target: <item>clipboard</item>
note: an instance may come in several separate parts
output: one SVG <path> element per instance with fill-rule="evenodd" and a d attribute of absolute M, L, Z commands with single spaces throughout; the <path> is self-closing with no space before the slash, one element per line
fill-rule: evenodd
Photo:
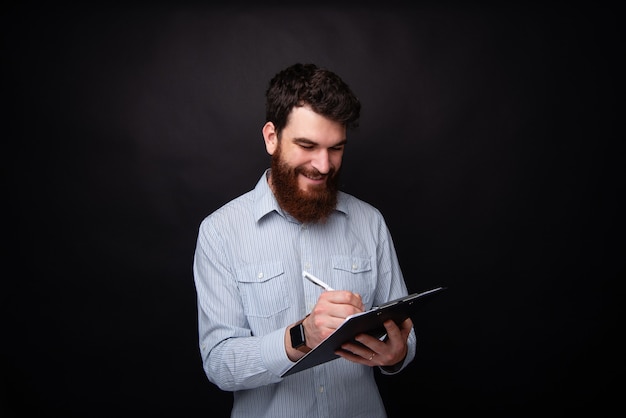
<path fill-rule="evenodd" d="M 420 293 L 415 293 L 393 300 L 364 312 L 348 316 L 340 326 L 317 346 L 307 353 L 280 376 L 285 377 L 298 372 L 341 357 L 334 352 L 344 343 L 351 340 L 358 334 L 366 333 L 382 340 L 386 339 L 386 332 L 383 323 L 392 318 L 398 325 L 406 319 L 416 314 L 420 307 L 447 287 L 439 287 Z"/>

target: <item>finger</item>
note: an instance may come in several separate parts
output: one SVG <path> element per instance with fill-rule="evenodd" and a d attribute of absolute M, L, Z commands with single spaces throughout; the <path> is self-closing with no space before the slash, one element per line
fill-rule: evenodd
<path fill-rule="evenodd" d="M 349 348 L 347 345 L 338 350 L 334 353 L 346 359 L 357 363 L 371 366 L 380 365 L 379 354 L 372 350 L 367 349 L 363 349 L 359 347 L 353 345 Z"/>
<path fill-rule="evenodd" d="M 405 330 L 406 330 L 410 331 L 413 327 L 413 323 L 410 317 L 409 317 L 400 324 L 400 329 L 404 331 Z"/>
<path fill-rule="evenodd" d="M 361 311 L 364 311 L 365 309 L 365 305 L 363 304 L 361 295 L 358 293 L 353 294 L 356 296 L 358 300 L 357 301 L 358 306 Z"/>
<path fill-rule="evenodd" d="M 333 291 L 327 291 L 322 293 L 319 298 L 327 301 L 332 303 L 341 304 L 352 305 L 360 311 L 362 311 L 364 307 L 360 295 L 344 290 L 335 290 Z"/>
<path fill-rule="evenodd" d="M 340 291 L 344 295 L 338 295 L 328 296 L 323 299 L 320 299 L 313 309 L 312 312 L 318 315 L 324 315 L 335 318 L 342 321 L 348 316 L 363 312 L 362 305 L 361 303 L 357 302 L 350 298 L 350 292 Z M 324 293 L 331 293 L 330 290 Z"/>
<path fill-rule="evenodd" d="M 388 337 L 391 338 L 398 337 L 401 335 L 401 331 L 397 324 L 392 320 L 387 320 L 383 324 L 387 332 Z"/>
<path fill-rule="evenodd" d="M 366 360 L 367 360 L 371 357 L 372 353 L 379 353 L 379 350 L 384 350 L 385 344 L 372 337 L 366 336 L 371 338 L 371 341 L 375 342 L 379 344 L 383 344 L 382 346 L 376 347 L 375 344 L 366 344 L 362 342 L 348 342 L 341 345 L 342 349 L 350 352 Z"/>

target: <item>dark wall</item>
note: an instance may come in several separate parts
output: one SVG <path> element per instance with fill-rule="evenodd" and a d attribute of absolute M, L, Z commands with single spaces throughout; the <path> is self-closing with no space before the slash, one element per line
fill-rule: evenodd
<path fill-rule="evenodd" d="M 5 219 L 6 265 L 3 290 L 2 416 L 104 417 L 124 411 L 145 416 L 228 416 L 231 397 L 210 384 L 203 373 L 197 346 L 195 293 L 191 268 L 197 229 L 202 218 L 230 199 L 252 188 L 269 162 L 262 141 L 265 87 L 275 72 L 295 62 L 313 62 L 336 71 L 355 89 L 363 104 L 361 127 L 351 134 L 344 165 L 344 189 L 379 207 L 389 223 L 410 292 L 446 285 L 449 291 L 426 308 L 416 323 L 419 345 L 415 362 L 398 377 L 378 377 L 391 417 L 413 407 L 430 417 L 470 411 L 504 417 L 591 411 L 613 404 L 624 366 L 618 324 L 623 296 L 614 287 L 623 276 L 624 242 L 618 221 L 624 163 L 616 145 L 624 139 L 617 131 L 618 89 L 623 88 L 617 13 L 610 8 L 445 6 L 381 7 L 206 7 L 190 6 L 77 7 L 72 9 L 8 7 L 2 16 Z"/>

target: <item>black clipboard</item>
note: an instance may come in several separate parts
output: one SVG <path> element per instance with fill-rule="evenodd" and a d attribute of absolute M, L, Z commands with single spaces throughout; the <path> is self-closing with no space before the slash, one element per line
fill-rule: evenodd
<path fill-rule="evenodd" d="M 284 377 L 340 357 L 335 352 L 344 343 L 351 340 L 358 334 L 367 333 L 381 339 L 386 338 L 386 332 L 383 323 L 389 319 L 393 319 L 398 325 L 406 319 L 413 316 L 424 303 L 440 293 L 446 287 L 439 287 L 424 292 L 411 294 L 388 302 L 365 312 L 349 316 L 335 331 L 283 373 L 280 377 Z"/>

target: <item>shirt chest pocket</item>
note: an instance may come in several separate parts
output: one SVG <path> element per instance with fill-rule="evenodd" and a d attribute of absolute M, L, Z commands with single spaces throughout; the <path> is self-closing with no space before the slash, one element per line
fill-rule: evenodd
<path fill-rule="evenodd" d="M 333 257 L 331 261 L 333 269 L 333 275 L 336 282 L 341 284 L 341 288 L 348 289 L 355 293 L 359 293 L 365 305 L 369 306 L 372 299 L 376 284 L 376 277 L 370 259 L 371 258 L 345 255 L 346 256 L 338 255 Z"/>
<path fill-rule="evenodd" d="M 287 288 L 286 277 L 284 267 L 281 262 L 262 263 L 261 264 L 244 266 L 238 269 L 236 275 L 245 311 L 247 317 L 256 317 L 267 318 L 277 314 L 285 310 L 289 307 L 289 301 L 287 297 Z"/>

